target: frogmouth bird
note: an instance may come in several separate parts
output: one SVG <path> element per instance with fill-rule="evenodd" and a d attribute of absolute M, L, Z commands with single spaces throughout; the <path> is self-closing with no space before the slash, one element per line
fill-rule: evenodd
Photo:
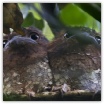
<path fill-rule="evenodd" d="M 101 90 L 101 55 L 100 50 L 98 47 L 100 46 L 99 41 L 96 36 L 96 32 L 88 28 L 83 27 L 67 27 L 61 24 L 52 14 L 47 14 L 46 18 L 43 14 L 43 16 L 47 21 L 53 29 L 57 36 L 58 37 L 49 43 L 47 40 L 38 29 L 30 27 L 25 29 L 25 27 L 23 30 L 26 36 L 22 37 L 21 38 L 20 34 L 14 32 L 6 36 L 10 38 L 5 39 L 4 43 L 3 56 L 3 72 L 4 76 L 3 77 L 4 87 L 3 92 L 5 93 L 9 93 L 13 92 L 18 93 L 29 93 L 29 91 L 38 92 L 45 86 L 52 84 L 56 86 L 66 85 L 70 86 L 71 91 L 72 90 L 82 90 L 97 91 Z M 48 17 L 48 15 L 52 16 L 52 22 Z M 54 23 L 54 18 L 56 22 L 57 21 L 58 25 Z M 42 5 L 43 7 L 44 9 L 44 5 Z"/>
<path fill-rule="evenodd" d="M 3 75 L 4 73 L 3 80 L 4 88 L 3 92 L 6 93 L 28 93 L 32 91 L 36 93 L 40 89 L 52 82 L 51 80 L 52 80 L 51 70 L 48 64 L 47 53 L 47 47 L 48 41 L 39 30 L 33 27 L 28 27 L 30 28 L 24 28 L 24 31 L 26 36 L 23 37 L 17 33 L 13 32 L 12 34 L 8 34 L 8 40 L 5 45 L 3 51 Z M 36 87 L 37 86 L 39 87 Z"/>

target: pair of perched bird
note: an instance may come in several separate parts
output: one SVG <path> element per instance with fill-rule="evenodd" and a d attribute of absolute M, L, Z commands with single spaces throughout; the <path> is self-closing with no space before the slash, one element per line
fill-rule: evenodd
<path fill-rule="evenodd" d="M 100 47 L 99 40 L 97 40 L 95 36 L 97 33 L 94 31 L 90 29 L 83 27 L 84 28 L 78 27 L 67 27 L 62 24 L 55 15 L 43 14 L 45 15 L 42 15 L 47 21 L 56 34 L 59 33 L 64 30 L 64 33 L 62 34 L 57 38 L 53 41 L 49 43 L 45 37 L 43 35 L 40 30 L 37 29 L 33 27 L 23 28 L 22 32 L 25 36 L 21 37 L 17 31 L 7 35 L 7 42 L 4 47 L 3 54 L 3 70 L 4 76 L 3 80 L 4 84 L 4 93 L 13 93 L 11 92 L 20 93 L 28 93 L 32 91 L 32 92 L 36 93 L 40 91 L 45 86 L 49 85 L 60 86 L 64 84 L 65 83 L 69 86 L 71 90 L 77 90 L 75 89 L 84 90 L 95 91 L 95 92 L 101 89 L 101 81 L 100 74 L 101 64 Z M 42 4 L 42 8 L 47 9 L 45 8 L 48 4 Z M 49 16 L 53 19 L 49 20 L 47 16 Z M 50 8 L 49 12 L 55 10 Z M 57 24 L 54 24 L 54 20 L 57 21 Z M 52 7 L 56 7 L 54 4 Z M 56 28 L 56 26 L 60 26 Z M 48 13 L 48 11 L 47 12 L 44 13 Z"/>

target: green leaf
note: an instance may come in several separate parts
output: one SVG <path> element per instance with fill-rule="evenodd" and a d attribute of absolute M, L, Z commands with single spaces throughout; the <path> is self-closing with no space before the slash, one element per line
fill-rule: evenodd
<path fill-rule="evenodd" d="M 25 19 L 24 20 L 23 24 L 21 25 L 24 27 L 34 26 L 41 30 L 43 29 L 44 25 L 42 18 L 41 20 L 36 19 L 33 15 L 33 13 L 29 12 Z"/>
<path fill-rule="evenodd" d="M 54 37 L 54 35 L 51 30 L 49 26 L 45 20 L 44 19 L 44 23 L 45 25 L 43 31 L 43 33 L 48 40 L 51 41 Z"/>
<path fill-rule="evenodd" d="M 65 25 L 70 26 L 84 26 L 94 29 L 98 31 L 100 31 L 100 27 L 101 29 L 100 24 L 101 26 L 100 22 L 99 22 L 96 20 L 91 16 L 75 5 L 71 3 L 71 4 L 66 5 L 61 11 L 60 9 L 60 13 L 59 16 L 61 20 Z"/>

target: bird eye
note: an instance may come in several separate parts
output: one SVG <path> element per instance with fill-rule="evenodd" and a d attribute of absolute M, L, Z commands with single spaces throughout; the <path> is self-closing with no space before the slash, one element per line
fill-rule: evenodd
<path fill-rule="evenodd" d="M 4 48 L 8 40 L 3 40 L 3 48 Z"/>
<path fill-rule="evenodd" d="M 39 39 L 39 35 L 36 33 L 34 32 L 30 34 L 31 39 L 35 40 Z"/>
<path fill-rule="evenodd" d="M 64 36 L 64 38 L 71 38 L 72 36 L 72 34 L 70 33 L 65 33 Z"/>
<path fill-rule="evenodd" d="M 64 36 L 64 38 L 69 38 L 69 37 L 68 33 L 65 33 Z"/>
<path fill-rule="evenodd" d="M 95 36 L 96 40 L 97 40 L 98 44 L 101 44 L 101 37 L 99 36 Z"/>

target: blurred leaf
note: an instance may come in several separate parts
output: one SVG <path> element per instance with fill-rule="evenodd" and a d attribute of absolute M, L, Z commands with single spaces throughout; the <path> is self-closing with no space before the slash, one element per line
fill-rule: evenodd
<path fill-rule="evenodd" d="M 32 10 L 30 10 L 33 14 L 35 18 L 39 20 L 42 19 L 40 15 L 32 8 L 30 9 Z M 40 4 L 38 3 L 34 3 L 34 6 L 40 10 L 41 10 Z"/>
<path fill-rule="evenodd" d="M 18 3 L 19 8 L 22 9 L 26 6 L 22 3 Z"/>
<path fill-rule="evenodd" d="M 94 18 L 100 22 L 101 22 L 101 3 L 76 3 L 74 4 L 80 7 L 80 8 L 89 14 Z"/>
<path fill-rule="evenodd" d="M 33 15 L 36 19 L 40 20 L 41 18 L 39 14 L 30 6 L 30 3 L 19 3 L 19 7 L 20 7 L 22 14 L 23 12 L 23 16 L 25 19 L 28 13 L 29 12 L 33 13 Z M 34 3 L 33 5 L 40 10 L 40 4 L 38 3 Z"/>
<path fill-rule="evenodd" d="M 29 26 L 34 25 L 34 17 L 32 13 L 30 11 L 24 20 L 24 22 L 22 24 L 23 27 L 28 27 Z"/>
<path fill-rule="evenodd" d="M 60 12 L 60 16 L 59 14 L 60 18 L 65 25 L 70 26 L 70 25 L 73 26 L 84 26 L 95 29 L 98 31 L 100 31 L 100 27 L 98 27 L 100 26 L 100 22 L 99 22 L 92 17 L 88 14 L 75 5 L 74 4 L 70 4 L 66 5 Z M 99 24 L 99 26 L 97 25 Z"/>
<path fill-rule="evenodd" d="M 44 25 L 43 33 L 48 40 L 51 41 L 54 37 L 54 35 L 51 30 L 46 21 L 44 21 L 45 27 Z"/>
<path fill-rule="evenodd" d="M 24 35 L 24 33 L 21 28 L 21 25 L 23 21 L 23 18 L 22 13 L 21 13 L 19 8 L 17 4 L 15 3 L 3 3 L 3 32 L 7 34 L 10 33 L 9 28 L 11 28 L 16 32 L 22 35 Z"/>
<path fill-rule="evenodd" d="M 23 18 L 27 18 L 26 17 L 30 8 L 28 7 L 23 3 L 18 3 L 18 4 L 23 15 Z"/>
<path fill-rule="evenodd" d="M 37 9 L 38 7 L 38 10 L 42 10 L 41 9 L 40 3 L 34 3 L 34 5 Z"/>
<path fill-rule="evenodd" d="M 36 20 L 38 19 L 34 18 L 33 13 L 29 12 L 25 19 L 24 20 L 23 24 L 21 25 L 24 27 L 34 26 L 40 29 L 41 31 L 43 29 L 44 25 L 42 18 L 41 20 Z"/>
<path fill-rule="evenodd" d="M 36 20 L 41 20 L 41 18 L 35 10 L 31 9 L 27 12 L 31 12 L 33 14 L 34 18 L 38 19 Z"/>
<path fill-rule="evenodd" d="M 58 3 L 58 6 L 60 10 L 62 9 L 67 5 L 69 4 L 67 3 Z"/>
<path fill-rule="evenodd" d="M 79 24 L 83 25 L 84 25 L 84 24 L 87 19 L 85 14 L 84 14 L 80 12 L 84 12 L 79 9 L 79 8 L 72 4 L 68 4 L 65 8 L 60 11 L 60 17 L 63 22 L 67 25 L 69 26 L 70 25 L 81 25 Z"/>

